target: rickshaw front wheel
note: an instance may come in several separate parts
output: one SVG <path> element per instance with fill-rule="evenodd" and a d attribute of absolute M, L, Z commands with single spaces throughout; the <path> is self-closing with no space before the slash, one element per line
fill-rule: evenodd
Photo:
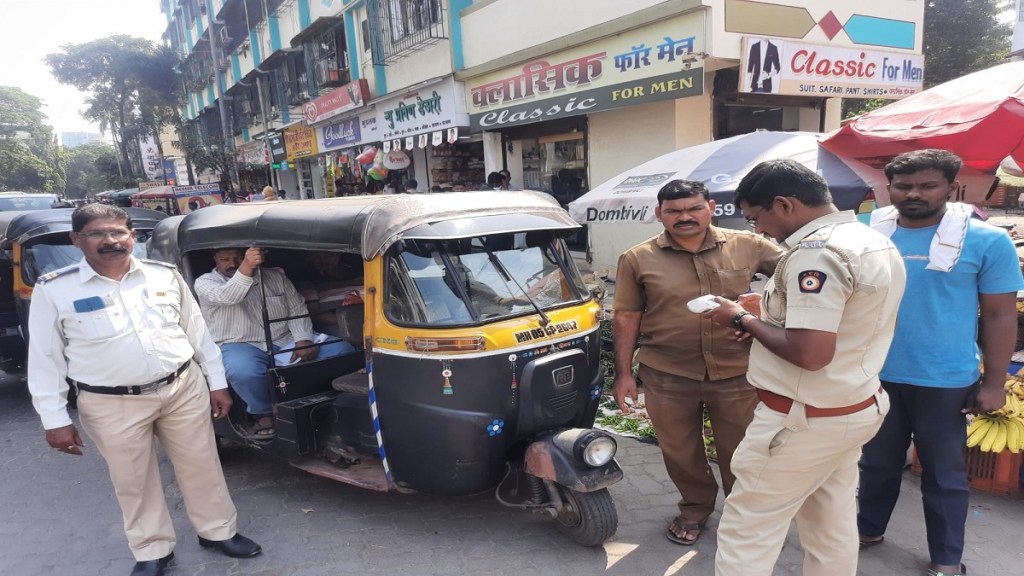
<path fill-rule="evenodd" d="M 616 533 L 618 520 L 612 496 L 606 488 L 586 493 L 574 491 L 558 485 L 558 490 L 564 504 L 557 512 L 555 519 L 561 532 L 579 544 L 585 546 L 599 546 Z"/>

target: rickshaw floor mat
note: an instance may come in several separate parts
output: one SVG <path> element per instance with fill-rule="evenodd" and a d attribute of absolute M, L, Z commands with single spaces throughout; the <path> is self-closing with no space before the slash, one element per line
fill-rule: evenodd
<path fill-rule="evenodd" d="M 356 372 L 335 378 L 332 382 L 332 388 L 336 391 L 368 396 L 369 392 L 369 374 L 362 372 Z"/>

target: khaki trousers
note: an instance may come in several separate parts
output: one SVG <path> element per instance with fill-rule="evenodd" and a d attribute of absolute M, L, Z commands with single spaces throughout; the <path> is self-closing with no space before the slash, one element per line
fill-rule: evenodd
<path fill-rule="evenodd" d="M 727 497 L 733 488 L 734 480 L 731 464 L 734 452 L 743 438 L 758 403 L 756 391 L 747 381 L 745 375 L 717 381 L 695 380 L 666 373 L 641 364 L 639 374 L 643 387 L 645 404 L 657 434 L 667 472 L 681 495 L 679 505 L 680 515 L 687 521 L 704 523 L 713 512 L 719 488 L 708 461 L 703 440 L 702 408 L 706 405 L 712 422 L 723 491 Z"/>
<path fill-rule="evenodd" d="M 172 462 L 189 518 L 199 536 L 212 540 L 227 540 L 236 534 L 236 510 L 228 491 L 217 453 L 211 418 L 209 392 L 202 371 L 194 363 L 173 383 L 148 394 L 116 396 L 81 392 L 78 403 L 81 424 L 105 460 L 122 511 L 125 532 L 136 561 L 154 560 L 166 556 L 173 550 L 176 540 L 159 473 L 156 446 L 157 437 Z"/>
<path fill-rule="evenodd" d="M 859 545 L 855 501 L 861 447 L 878 431 L 889 408 L 888 395 L 880 390 L 873 406 L 847 416 L 806 418 L 803 404 L 795 402 L 788 415 L 773 411 L 762 403 L 757 406 L 753 421 L 732 459 L 736 482 L 732 493 L 726 500 L 718 531 L 718 549 L 716 557 L 716 576 L 770 576 L 792 521 L 796 520 L 801 544 L 805 552 L 802 575 L 807 576 L 856 576 Z"/>

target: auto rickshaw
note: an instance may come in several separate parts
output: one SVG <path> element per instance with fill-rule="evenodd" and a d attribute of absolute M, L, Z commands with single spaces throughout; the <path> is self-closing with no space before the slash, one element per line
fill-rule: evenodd
<path fill-rule="evenodd" d="M 243 434 L 244 405 L 238 396 L 229 418 L 215 423 L 217 436 L 274 454 L 311 473 L 374 490 L 465 496 L 491 490 L 503 505 L 549 514 L 563 532 L 582 545 L 597 546 L 616 532 L 617 515 L 608 487 L 622 478 L 613 436 L 592 428 L 604 381 L 599 366 L 601 308 L 586 287 L 563 241 L 579 227 L 550 196 L 535 192 L 488 192 L 371 196 L 214 206 L 158 223 L 149 246 L 149 257 L 177 264 L 191 287 L 197 277 L 213 269 L 212 251 L 219 248 L 257 246 L 265 250 L 264 267 L 280 267 L 305 297 L 315 331 L 342 337 L 356 348 L 349 354 L 288 365 L 272 365 L 271 379 L 276 436 L 268 441 Z M 350 268 L 350 283 L 339 291 L 306 288 L 321 275 L 310 264 L 326 253 Z M 264 299 L 263 328 L 291 318 L 274 317 Z"/>
<path fill-rule="evenodd" d="M 81 251 L 71 243 L 69 235 L 72 229 L 71 216 L 74 210 L 69 207 L 56 209 L 0 212 L 0 369 L 10 372 L 24 367 L 27 353 L 28 313 L 35 281 L 39 276 L 77 262 L 83 257 Z M 153 226 L 167 215 L 157 211 L 137 208 L 125 208 L 136 231 L 137 242 L 135 251 L 137 256 L 145 256 L 145 243 Z"/>

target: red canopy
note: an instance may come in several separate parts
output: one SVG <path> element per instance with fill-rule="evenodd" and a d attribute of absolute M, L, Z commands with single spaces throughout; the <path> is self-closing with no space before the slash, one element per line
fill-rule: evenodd
<path fill-rule="evenodd" d="M 1000 65 L 955 79 L 865 114 L 842 127 L 823 141 L 823 146 L 838 155 L 861 159 L 891 157 L 907 151 L 929 148 L 942 148 L 958 154 L 967 166 L 992 174 L 1004 158 L 1010 156 L 1024 166 L 1024 60 Z"/>

